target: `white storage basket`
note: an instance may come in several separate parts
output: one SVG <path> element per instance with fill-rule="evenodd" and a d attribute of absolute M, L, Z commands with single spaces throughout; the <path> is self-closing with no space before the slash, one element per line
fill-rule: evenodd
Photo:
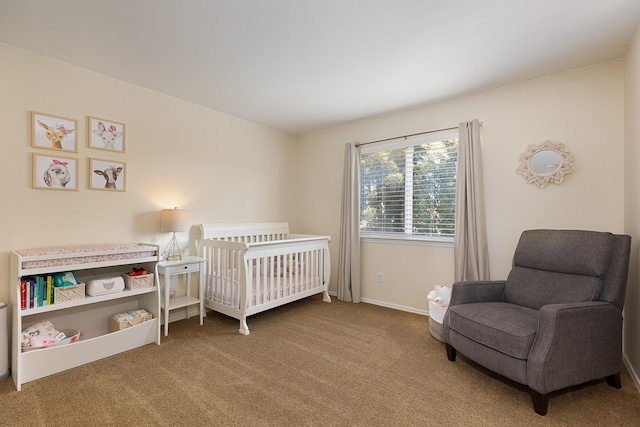
<path fill-rule="evenodd" d="M 429 331 L 431 335 L 439 341 L 443 342 L 442 329 L 442 325 L 443 319 L 447 309 L 447 307 L 443 307 L 430 301 L 429 302 Z"/>

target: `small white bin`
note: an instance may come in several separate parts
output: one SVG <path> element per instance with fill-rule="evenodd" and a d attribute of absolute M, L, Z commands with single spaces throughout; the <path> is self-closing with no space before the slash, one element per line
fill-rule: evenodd
<path fill-rule="evenodd" d="M 430 301 L 429 302 L 429 317 L 439 323 L 442 324 L 445 313 L 447 309 L 447 307 L 443 307 Z"/>
<path fill-rule="evenodd" d="M 444 342 L 442 334 L 442 325 L 443 319 L 447 309 L 447 307 L 443 307 L 430 301 L 429 302 L 429 331 L 431 335 L 439 341 Z"/>

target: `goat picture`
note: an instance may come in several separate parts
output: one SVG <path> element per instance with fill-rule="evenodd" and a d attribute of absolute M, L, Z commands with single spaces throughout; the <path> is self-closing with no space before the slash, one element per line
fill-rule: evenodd
<path fill-rule="evenodd" d="M 122 123 L 93 117 L 89 117 L 89 148 L 104 149 L 102 150 L 125 152 L 125 125 Z"/>
<path fill-rule="evenodd" d="M 76 135 L 77 121 L 72 119 L 32 112 L 32 146 L 39 148 L 43 148 L 56 150 L 77 152 Z"/>

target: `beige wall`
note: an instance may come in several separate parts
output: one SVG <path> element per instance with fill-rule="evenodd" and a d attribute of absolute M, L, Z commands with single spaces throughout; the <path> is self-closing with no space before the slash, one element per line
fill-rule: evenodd
<path fill-rule="evenodd" d="M 297 218 L 304 218 L 304 228 L 332 235 L 332 254 L 337 263 L 340 205 L 344 144 L 348 142 L 363 142 L 453 126 L 462 121 L 478 118 L 485 123 L 481 130 L 484 166 L 491 276 L 495 279 L 506 278 L 511 266 L 512 255 L 520 233 L 528 228 L 574 228 L 622 232 L 624 228 L 624 152 L 624 61 L 620 60 L 539 79 L 411 110 L 360 121 L 301 137 L 301 155 L 298 193 L 299 198 Z M 367 301 L 424 313 L 428 310 L 426 294 L 436 284 L 450 285 L 453 280 L 453 250 L 449 248 L 364 243 L 363 247 L 362 274 L 363 282 L 362 297 Z M 529 184 L 516 172 L 519 154 L 530 144 L 547 140 L 566 143 L 574 155 L 576 170 L 560 185 L 549 185 L 542 190 Z M 384 273 L 384 284 L 376 283 L 377 272 Z M 331 288 L 336 289 L 335 268 Z"/>
<path fill-rule="evenodd" d="M 292 172 L 296 154 L 295 138 L 281 132 L 43 57 L 0 44 L 0 120 L 3 130 L 1 152 L 3 176 L 0 180 L 0 272 L 0 301 L 9 301 L 8 272 L 9 251 L 17 249 L 62 244 L 142 241 L 166 246 L 170 235 L 159 231 L 159 209 L 176 206 L 190 210 L 190 223 L 291 220 L 287 203 L 292 194 Z M 31 189 L 32 152 L 51 155 L 57 152 L 31 148 L 31 110 L 77 119 L 79 152 L 69 154 L 79 162 L 79 192 Z M 87 119 L 88 115 L 124 122 L 127 126 L 127 149 L 125 154 L 87 148 Z M 123 193 L 88 190 L 88 157 L 103 158 L 126 162 L 128 170 L 127 191 Z M 181 244 L 189 244 L 189 233 L 178 233 Z"/>
<path fill-rule="evenodd" d="M 628 50 L 625 62 L 625 186 L 625 232 L 632 236 L 632 248 L 630 272 L 624 310 L 624 351 L 629 368 L 634 372 L 633 377 L 637 380 L 640 376 L 640 321 L 640 254 L 639 250 L 640 234 L 640 182 L 640 171 L 638 167 L 640 163 L 640 26 Z M 640 381 L 636 385 L 640 390 Z"/>

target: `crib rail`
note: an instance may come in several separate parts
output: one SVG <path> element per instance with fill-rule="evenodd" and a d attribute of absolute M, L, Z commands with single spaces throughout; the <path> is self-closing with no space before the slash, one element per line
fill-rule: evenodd
<path fill-rule="evenodd" d="M 200 235 L 202 240 L 212 239 L 247 243 L 280 240 L 285 239 L 289 232 L 289 227 L 287 222 L 272 222 L 270 223 L 258 223 L 212 224 L 200 224 Z"/>

